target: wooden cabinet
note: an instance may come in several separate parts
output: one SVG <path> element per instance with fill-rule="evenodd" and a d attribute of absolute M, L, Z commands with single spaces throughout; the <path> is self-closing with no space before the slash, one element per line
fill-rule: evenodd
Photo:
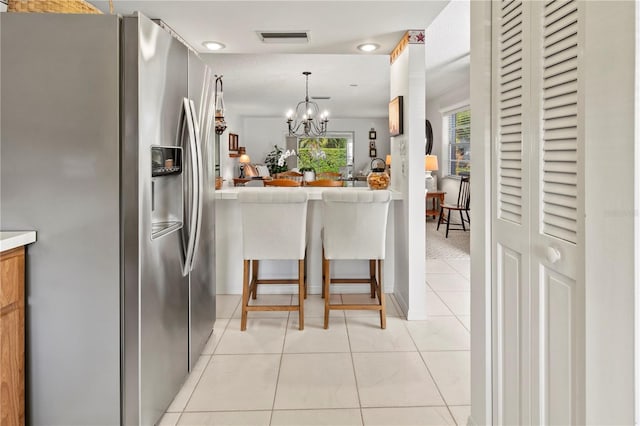
<path fill-rule="evenodd" d="M 24 379 L 25 349 L 24 315 L 25 309 L 24 268 L 25 262 L 25 247 L 16 248 L 0 253 L 0 404 L 0 426 L 24 425 L 25 417 L 25 383 Z"/>

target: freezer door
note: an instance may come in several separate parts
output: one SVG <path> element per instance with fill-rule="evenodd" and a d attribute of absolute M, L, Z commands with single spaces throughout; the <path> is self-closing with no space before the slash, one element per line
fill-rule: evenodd
<path fill-rule="evenodd" d="M 187 48 L 150 20 L 140 16 L 123 18 L 123 127 L 122 150 L 123 225 L 124 237 L 123 257 L 125 286 L 124 351 L 123 375 L 125 383 L 123 396 L 124 424 L 153 425 L 158 421 L 182 385 L 188 372 L 188 277 L 183 276 L 181 231 L 177 230 L 152 239 L 152 193 L 151 146 L 174 146 L 180 144 L 180 115 L 187 92 Z M 191 173 L 185 166 L 181 173 Z"/>
<path fill-rule="evenodd" d="M 190 275 L 189 316 L 189 348 L 190 370 L 195 365 L 212 331 L 215 319 L 215 236 L 214 213 L 215 169 L 215 134 L 212 129 L 213 120 L 214 88 L 214 82 L 211 70 L 193 53 L 189 51 L 189 98 L 194 102 L 200 133 L 199 141 L 202 161 L 203 185 L 200 191 L 202 198 L 202 213 L 200 219 L 199 238 L 194 253 L 192 267 Z"/>

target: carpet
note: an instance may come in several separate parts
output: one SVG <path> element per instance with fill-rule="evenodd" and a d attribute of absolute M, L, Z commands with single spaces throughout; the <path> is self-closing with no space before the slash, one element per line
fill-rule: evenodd
<path fill-rule="evenodd" d="M 470 254 L 470 231 L 452 230 L 449 231 L 449 237 L 445 239 L 446 225 L 444 224 L 440 226 L 440 231 L 436 230 L 438 221 L 430 218 L 426 222 L 426 259 L 453 258 L 468 258 Z"/>

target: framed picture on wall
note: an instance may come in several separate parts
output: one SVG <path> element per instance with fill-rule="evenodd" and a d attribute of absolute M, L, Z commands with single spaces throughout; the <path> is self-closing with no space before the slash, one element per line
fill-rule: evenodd
<path fill-rule="evenodd" d="M 237 154 L 239 147 L 239 137 L 237 134 L 229 133 L 229 144 L 228 151 L 229 149 L 229 154 Z"/>
<path fill-rule="evenodd" d="M 390 136 L 397 136 L 403 134 L 403 96 L 398 96 L 392 100 L 389 104 L 389 128 Z"/>
<path fill-rule="evenodd" d="M 373 130 L 369 131 L 369 139 L 376 139 L 377 135 L 376 136 L 376 131 L 372 129 Z"/>
<path fill-rule="evenodd" d="M 372 158 L 377 156 L 377 149 L 375 148 L 370 148 L 369 152 L 369 156 L 372 157 Z"/>

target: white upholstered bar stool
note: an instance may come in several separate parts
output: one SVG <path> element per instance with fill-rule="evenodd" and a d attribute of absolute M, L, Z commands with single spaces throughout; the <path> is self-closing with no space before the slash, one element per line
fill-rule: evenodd
<path fill-rule="evenodd" d="M 304 329 L 304 298 L 306 298 L 305 261 L 307 205 L 308 196 L 306 192 L 299 189 L 279 188 L 263 188 L 240 191 L 238 197 L 241 209 L 243 249 L 243 281 L 241 331 L 246 330 L 247 317 L 248 311 L 299 311 L 299 330 Z M 256 300 L 258 284 L 298 284 L 299 302 L 297 306 L 281 305 L 271 305 L 249 306 L 249 300 L 251 296 Z M 261 279 L 258 277 L 260 260 L 298 260 L 298 278 Z"/>
<path fill-rule="evenodd" d="M 322 193 L 323 205 L 323 228 L 322 233 L 323 255 L 323 294 L 325 299 L 324 328 L 328 328 L 330 310 L 380 310 L 381 328 L 386 328 L 386 310 L 384 290 L 382 278 L 382 269 L 385 256 L 386 231 L 388 212 L 391 195 L 387 190 L 369 191 L 371 190 L 353 191 L 326 190 Z M 378 297 L 378 304 L 330 304 L 330 285 L 334 283 L 348 284 L 359 283 L 366 283 L 370 285 L 372 298 Z M 360 259 L 369 261 L 369 277 L 355 278 L 331 278 L 330 260 L 354 260 Z"/>

